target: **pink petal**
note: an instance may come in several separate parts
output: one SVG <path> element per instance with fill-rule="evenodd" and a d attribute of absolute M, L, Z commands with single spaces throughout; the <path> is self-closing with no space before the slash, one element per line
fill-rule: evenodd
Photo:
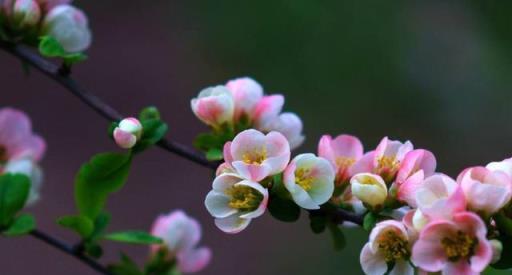
<path fill-rule="evenodd" d="M 363 248 L 360 255 L 360 263 L 363 270 L 365 274 L 376 275 L 382 275 L 386 273 L 388 267 L 383 256 L 375 253 L 371 250 L 369 242 Z"/>
<path fill-rule="evenodd" d="M 177 255 L 178 261 L 178 266 L 180 271 L 186 273 L 192 273 L 199 272 L 207 266 L 211 260 L 212 254 L 210 249 L 205 247 L 197 249 L 192 249 L 182 252 Z"/>
<path fill-rule="evenodd" d="M 245 162 L 241 161 L 235 161 L 231 164 L 235 169 L 239 175 L 245 179 L 253 181 L 260 181 L 271 175 L 271 168 L 269 165 L 263 164 L 262 165 L 256 164 L 246 164 Z"/>

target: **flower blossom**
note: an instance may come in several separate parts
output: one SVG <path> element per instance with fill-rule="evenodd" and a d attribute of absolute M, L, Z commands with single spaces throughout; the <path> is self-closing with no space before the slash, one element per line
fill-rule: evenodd
<path fill-rule="evenodd" d="M 215 87 L 210 87 L 203 90 L 199 93 L 198 97 L 191 100 L 191 106 L 194 113 L 198 118 L 208 125 L 216 129 L 220 129 L 224 125 L 230 125 L 233 123 L 234 105 L 233 97 L 230 91 L 224 86 L 217 86 Z"/>
<path fill-rule="evenodd" d="M 205 268 L 211 260 L 211 252 L 209 248 L 205 247 L 197 247 L 201 237 L 201 227 L 197 220 L 188 216 L 182 210 L 175 210 L 166 215 L 162 215 L 156 219 L 151 231 L 152 235 L 161 238 L 165 244 L 152 246 L 153 253 L 163 249 L 171 257 L 175 257 L 177 265 L 179 271 L 186 273 L 192 273 L 197 272 Z"/>
<path fill-rule="evenodd" d="M 436 160 L 434 155 L 429 151 L 421 149 L 417 149 L 408 152 L 405 156 L 398 171 L 395 184 L 397 188 L 397 199 L 412 206 L 416 205 L 415 202 L 415 195 L 417 190 L 425 179 L 433 175 L 436 168 Z"/>
<path fill-rule="evenodd" d="M 338 186 L 349 181 L 354 174 L 352 167 L 363 155 L 363 146 L 359 139 L 356 137 L 348 135 L 340 135 L 333 139 L 330 135 L 324 135 L 320 140 L 318 147 L 318 155 L 330 161 L 331 165 L 335 168 L 336 174 L 336 183 Z"/>
<path fill-rule="evenodd" d="M 363 248 L 360 255 L 360 260 L 364 273 L 370 275 L 380 275 L 387 274 L 388 268 L 388 264 L 395 264 L 389 274 L 394 275 L 414 275 L 414 268 L 408 262 L 411 253 L 411 242 L 407 231 L 404 225 L 398 221 L 390 220 L 379 222 L 371 232 L 369 242 Z"/>
<path fill-rule="evenodd" d="M 412 251 L 412 262 L 417 266 L 427 272 L 441 272 L 446 275 L 462 275 L 477 274 L 483 271 L 490 263 L 493 257 L 493 249 L 491 244 L 487 237 L 487 229 L 483 221 L 475 214 L 471 212 L 460 212 L 453 215 L 450 220 L 440 219 L 430 222 L 421 232 L 419 238 L 414 245 Z"/>
<path fill-rule="evenodd" d="M 460 174 L 458 178 L 458 181 L 464 192 L 469 209 L 478 213 L 488 216 L 496 213 L 509 203 L 512 197 L 512 179 L 505 173 L 501 171 L 492 171 L 484 167 L 475 167 L 467 169 Z"/>
<path fill-rule="evenodd" d="M 454 180 L 447 176 L 442 174 L 436 174 L 425 179 L 421 185 L 417 190 L 415 195 L 416 201 L 415 205 L 421 212 L 424 215 L 430 219 L 450 219 L 453 214 L 466 210 L 466 200 L 462 188 Z"/>
<path fill-rule="evenodd" d="M 250 224 L 251 220 L 264 214 L 268 203 L 269 197 L 268 190 L 263 187 L 259 183 L 244 179 L 236 174 L 225 173 L 215 178 L 212 186 L 213 190 L 209 192 L 205 200 L 205 205 L 210 214 L 214 217 L 216 226 L 221 230 L 227 233 L 238 233 L 246 228 Z"/>
<path fill-rule="evenodd" d="M 294 113 L 281 113 L 278 117 L 274 119 L 270 125 L 269 129 L 272 131 L 276 131 L 282 134 L 286 137 L 289 142 L 291 150 L 298 147 L 304 142 L 305 138 L 303 134 L 302 135 L 303 125 L 302 120 Z"/>
<path fill-rule="evenodd" d="M 373 208 L 378 208 L 382 206 L 386 200 L 388 193 L 387 187 L 383 179 L 379 175 L 368 173 L 360 173 L 355 175 L 354 175 L 350 181 L 351 187 L 351 191 L 354 196 L 360 200 L 365 204 Z"/>
<path fill-rule="evenodd" d="M 413 146 L 411 142 L 407 141 L 405 143 L 399 142 L 401 141 L 390 140 L 386 137 L 384 137 L 379 144 L 375 150 L 373 163 L 374 167 L 374 173 L 378 174 L 387 182 L 391 182 L 394 178 L 400 167 L 401 163 L 404 159 L 407 153 L 413 150 Z"/>
<path fill-rule="evenodd" d="M 27 206 L 33 204 L 39 197 L 39 192 L 42 182 L 42 172 L 37 163 L 42 157 L 45 151 L 46 145 L 44 141 L 40 136 L 36 135 L 32 132 L 32 128 L 30 120 L 23 112 L 10 108 L 0 108 L 0 174 L 7 173 L 18 173 L 26 175 L 31 181 L 31 189 L 27 202 Z"/>
<path fill-rule="evenodd" d="M 313 154 L 301 154 L 294 158 L 284 172 L 283 181 L 285 187 L 290 193 L 294 201 L 301 207 L 307 209 L 319 209 L 321 205 L 328 201 L 332 196 L 334 189 L 334 185 L 335 173 L 329 162 L 323 158 L 317 157 Z"/>
<path fill-rule="evenodd" d="M 224 147 L 224 160 L 231 165 L 241 177 L 253 181 L 258 182 L 269 176 L 275 175 L 284 171 L 290 159 L 290 147 L 286 138 L 281 134 L 277 132 L 271 132 L 266 135 L 254 129 L 250 129 L 242 132 L 237 135 L 232 142 L 227 142 Z"/>
<path fill-rule="evenodd" d="M 261 85 L 250 77 L 244 77 L 231 80 L 226 83 L 226 87 L 232 94 L 234 102 L 234 118 L 237 122 L 242 116 L 246 116 L 251 122 L 254 112 L 256 106 L 263 96 L 263 89 Z"/>

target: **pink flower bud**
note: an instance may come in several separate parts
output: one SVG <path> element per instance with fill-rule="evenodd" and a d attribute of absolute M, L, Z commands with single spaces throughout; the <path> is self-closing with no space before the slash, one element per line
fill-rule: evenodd
<path fill-rule="evenodd" d="M 195 115 L 203 122 L 215 128 L 219 128 L 224 124 L 233 124 L 234 106 L 233 97 L 228 89 L 224 86 L 217 86 L 215 87 L 210 87 L 203 90 L 199 93 L 198 97 L 191 100 L 191 107 Z"/>
<path fill-rule="evenodd" d="M 70 5 L 59 5 L 51 9 L 45 18 L 43 24 L 44 33 L 56 39 L 66 51 L 70 53 L 81 52 L 87 49 L 91 45 L 92 36 L 88 26 L 88 21 L 86 15 L 80 10 Z"/>
<path fill-rule="evenodd" d="M 284 96 L 280 95 L 270 95 L 268 96 L 264 96 L 258 103 L 254 111 L 254 117 L 256 126 L 260 131 L 269 132 L 271 127 L 272 122 L 276 119 L 281 112 L 282 108 L 284 104 Z"/>
<path fill-rule="evenodd" d="M 234 101 L 235 110 L 234 112 L 235 116 L 235 120 L 238 120 L 242 115 L 246 115 L 251 120 L 256 106 L 263 96 L 263 89 L 259 83 L 248 77 L 241 78 L 231 80 L 226 84 L 226 88 L 232 93 Z"/>
<path fill-rule="evenodd" d="M 289 142 L 292 150 L 298 147 L 303 143 L 305 138 L 303 134 L 302 135 L 303 125 L 302 120 L 294 113 L 283 113 L 276 117 L 270 124 L 270 131 L 275 131 L 279 132 L 285 136 Z"/>
<path fill-rule="evenodd" d="M 39 21 L 41 17 L 41 12 L 40 8 L 38 4 L 35 0 L 16 0 L 13 7 L 13 17 L 15 24 L 21 27 L 28 26 L 32 26 L 36 25 Z"/>
<path fill-rule="evenodd" d="M 140 122 L 135 118 L 126 118 L 121 121 L 118 126 L 114 130 L 113 134 L 115 142 L 122 148 L 129 149 L 136 145 L 137 140 L 141 138 L 143 128 Z"/>

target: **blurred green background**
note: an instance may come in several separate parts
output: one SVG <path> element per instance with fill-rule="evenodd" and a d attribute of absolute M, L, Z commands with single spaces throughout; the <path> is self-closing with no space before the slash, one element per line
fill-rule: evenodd
<path fill-rule="evenodd" d="M 95 39 L 89 61 L 76 69 L 77 77 L 92 91 L 126 113 L 134 113 L 144 105 L 157 104 L 171 125 L 169 137 L 190 145 L 193 137 L 205 129 L 193 116 L 189 109 L 189 101 L 203 87 L 221 83 L 238 76 L 251 76 L 260 82 L 268 93 L 283 93 L 286 97 L 285 111 L 297 112 L 304 121 L 307 141 L 298 152 L 315 151 L 320 135 L 348 133 L 359 136 L 368 150 L 372 150 L 383 136 L 403 140 L 410 139 L 416 147 L 430 149 L 438 157 L 438 170 L 455 177 L 464 168 L 512 156 L 511 94 L 512 74 L 512 1 L 379 1 L 335 0 L 185 1 L 105 1 L 75 1 L 89 13 Z M 333 252 L 327 234 L 316 236 L 309 231 L 306 219 L 297 224 L 283 224 L 266 217 L 256 220 L 247 231 L 235 236 L 228 236 L 217 231 L 201 203 L 210 185 L 209 172 L 186 161 L 155 151 L 143 157 L 126 189 L 111 202 L 115 228 L 148 228 L 156 214 L 180 207 L 200 219 L 204 226 L 204 243 L 212 247 L 214 254 L 212 265 L 203 274 L 360 274 L 359 251 L 367 237 L 358 230 L 348 230 L 349 245 L 343 253 Z M 114 148 L 108 139 L 98 136 L 107 124 L 43 77 L 35 75 L 28 80 L 22 77 L 16 61 L 2 53 L 0 80 L 15 89 L 16 93 L 1 93 L 5 104 L 21 108 L 34 117 L 34 127 L 48 139 L 50 148 L 44 164 L 48 180 L 44 190 L 46 198 L 36 210 L 43 228 L 57 232 L 72 240 L 72 236 L 54 226 L 51 220 L 73 210 L 72 198 L 62 198 L 63 189 L 71 192 L 73 175 L 80 163 L 96 152 Z M 89 270 L 32 240 L 24 240 L 31 249 L 27 255 L 17 242 L 1 240 L 0 253 L 6 260 L 8 274 L 34 274 L 33 268 L 47 266 L 49 274 L 92 274 Z M 78 124 L 84 126 L 89 142 L 70 135 L 69 129 Z M 32 267 L 19 268 L 22 255 L 41 259 Z M 130 252 L 142 262 L 147 252 L 134 247 Z M 141 195 L 152 200 L 135 205 Z M 106 259 L 114 259 L 118 256 L 112 252 Z M 49 101 L 41 105 L 41 98 Z"/>

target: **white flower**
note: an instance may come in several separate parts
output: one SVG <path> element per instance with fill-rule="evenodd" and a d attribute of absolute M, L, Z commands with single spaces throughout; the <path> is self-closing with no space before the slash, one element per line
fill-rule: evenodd
<path fill-rule="evenodd" d="M 203 122 L 215 128 L 218 128 L 224 124 L 233 124 L 234 106 L 234 101 L 231 92 L 224 86 L 218 85 L 220 86 L 211 87 L 204 89 L 199 93 L 198 97 L 191 100 L 191 107 L 195 115 Z"/>
<path fill-rule="evenodd" d="M 388 194 L 386 185 L 383 179 L 378 175 L 373 174 L 369 173 L 360 173 L 355 175 L 354 175 L 350 181 L 352 194 L 366 204 L 375 207 L 380 206 L 384 203 L 386 199 Z"/>
<path fill-rule="evenodd" d="M 215 223 L 218 228 L 227 233 L 237 233 L 243 230 L 248 226 L 252 219 L 260 216 L 265 212 L 269 197 L 268 190 L 264 188 L 258 183 L 252 181 L 246 180 L 235 174 L 226 173 L 219 176 L 213 181 L 213 190 L 209 192 L 205 200 L 205 205 L 210 214 L 216 218 Z"/>
<path fill-rule="evenodd" d="M 317 209 L 331 198 L 334 191 L 334 184 L 335 174 L 334 170 L 328 161 L 323 158 L 317 157 L 313 154 L 301 154 L 294 158 L 284 172 L 283 181 L 284 185 L 291 195 L 294 201 L 301 207 L 307 209 Z"/>

